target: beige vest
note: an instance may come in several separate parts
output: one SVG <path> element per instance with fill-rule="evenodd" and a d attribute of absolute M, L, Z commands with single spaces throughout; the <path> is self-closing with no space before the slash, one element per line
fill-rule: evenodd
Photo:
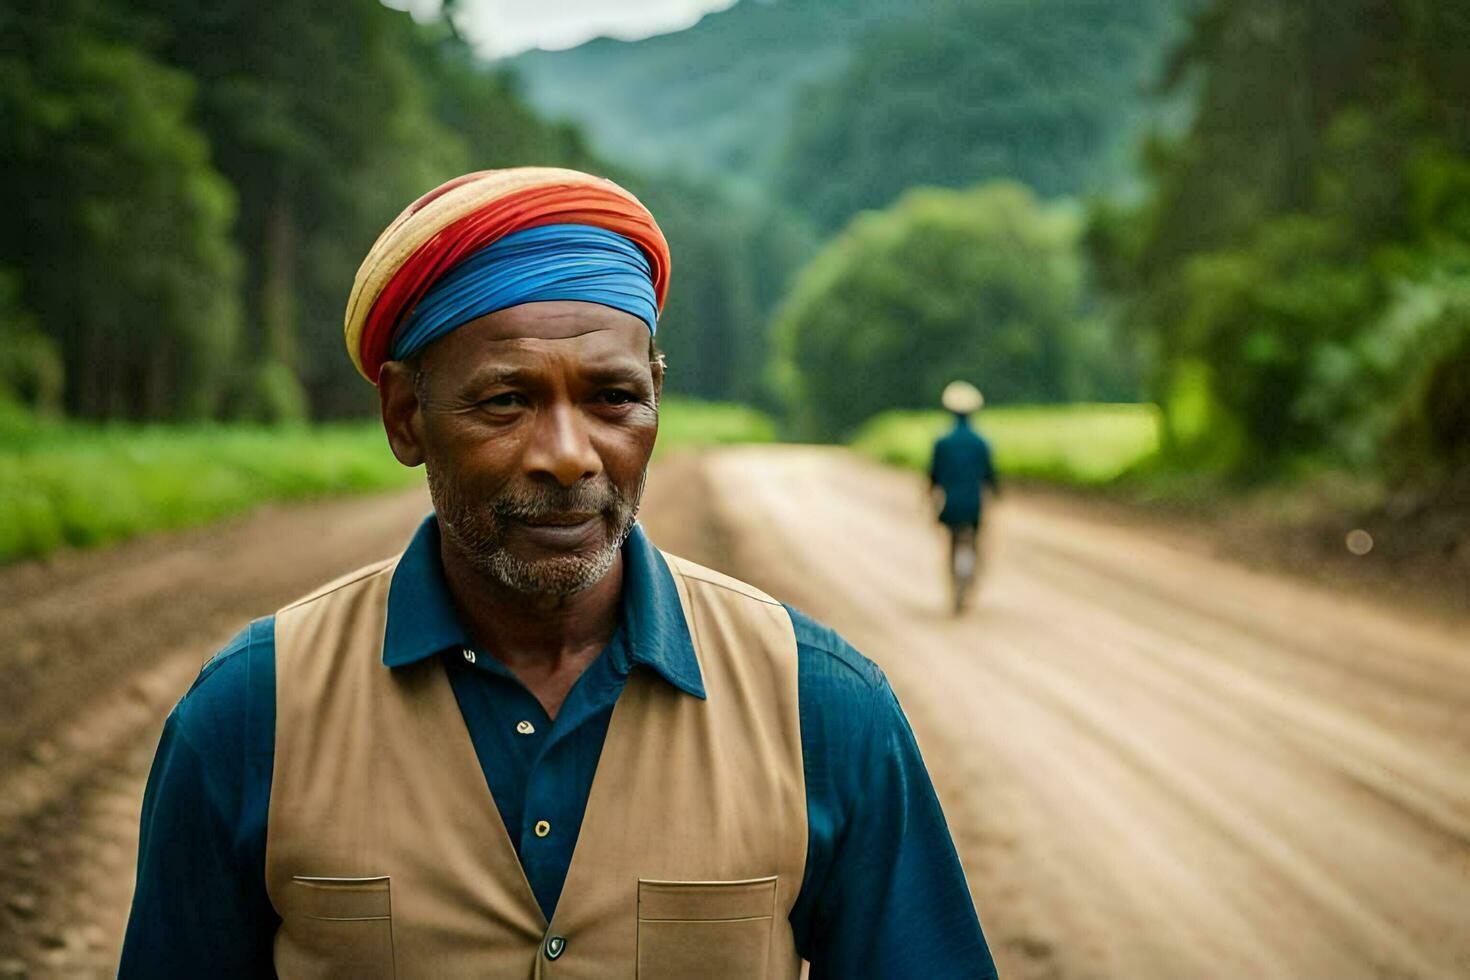
<path fill-rule="evenodd" d="M 545 921 L 495 806 L 440 658 L 389 670 L 381 660 L 389 585 L 396 560 L 363 569 L 282 610 L 276 617 L 277 721 L 266 852 L 267 891 L 282 921 L 275 940 L 275 965 L 281 977 L 730 977 L 794 977 L 800 966 L 788 917 L 805 873 L 807 830 L 798 708 L 796 644 L 789 617 L 779 604 L 743 583 L 668 555 L 709 697 L 700 701 L 646 670 L 634 670 L 615 706 L 563 892 L 551 923 Z"/>

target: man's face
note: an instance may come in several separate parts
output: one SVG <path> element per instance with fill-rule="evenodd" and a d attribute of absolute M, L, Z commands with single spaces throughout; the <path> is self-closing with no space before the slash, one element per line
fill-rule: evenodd
<path fill-rule="evenodd" d="M 390 363 L 379 378 L 385 424 L 396 455 L 409 466 L 423 461 L 440 527 L 448 542 L 479 572 L 516 591 L 527 594 L 567 596 L 591 586 L 610 569 L 634 521 L 657 431 L 661 368 L 650 363 L 648 327 L 630 314 L 596 304 L 569 301 L 525 304 L 491 314 L 457 328 L 422 351 L 416 368 Z"/>

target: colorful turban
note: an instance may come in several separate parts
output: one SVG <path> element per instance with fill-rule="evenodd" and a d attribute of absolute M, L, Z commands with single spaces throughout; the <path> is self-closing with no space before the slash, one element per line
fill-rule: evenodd
<path fill-rule="evenodd" d="M 651 214 L 633 195 L 607 180 L 571 170 L 548 168 L 520 168 L 473 173 L 447 182 L 414 202 L 381 234 L 358 270 L 344 320 L 347 349 L 359 371 L 374 384 L 383 361 L 409 354 L 470 319 L 520 303 L 554 299 L 585 299 L 629 311 L 654 328 L 667 293 L 670 262 L 668 246 Z"/>

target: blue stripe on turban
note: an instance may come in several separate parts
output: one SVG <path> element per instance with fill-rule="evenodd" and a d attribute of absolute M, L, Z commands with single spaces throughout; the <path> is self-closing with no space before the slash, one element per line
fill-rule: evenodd
<path fill-rule="evenodd" d="M 509 234 L 469 256 L 434 283 L 395 332 L 390 357 L 401 361 L 466 322 L 512 306 L 536 301 L 573 300 L 592 302 L 622 310 L 642 319 L 654 333 L 658 312 L 650 262 L 638 246 L 619 234 L 589 225 L 561 224 L 530 228 Z"/>

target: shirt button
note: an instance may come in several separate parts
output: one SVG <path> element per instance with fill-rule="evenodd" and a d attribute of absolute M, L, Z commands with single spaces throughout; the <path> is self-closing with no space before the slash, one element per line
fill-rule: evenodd
<path fill-rule="evenodd" d="M 544 954 L 548 960 L 555 960 L 563 953 L 566 947 L 566 938 L 559 936 L 550 936 L 546 941 L 544 948 Z"/>
<path fill-rule="evenodd" d="M 539 838 L 545 838 L 550 833 L 551 827 L 548 821 L 544 820 L 540 820 L 534 826 L 534 833 Z"/>
<path fill-rule="evenodd" d="M 473 664 L 476 662 L 476 655 L 474 651 L 468 648 L 463 648 L 463 654 L 464 658 L 468 663 Z"/>
<path fill-rule="evenodd" d="M 516 726 L 516 731 L 523 735 L 535 734 L 535 726 L 528 720 L 521 720 Z"/>

